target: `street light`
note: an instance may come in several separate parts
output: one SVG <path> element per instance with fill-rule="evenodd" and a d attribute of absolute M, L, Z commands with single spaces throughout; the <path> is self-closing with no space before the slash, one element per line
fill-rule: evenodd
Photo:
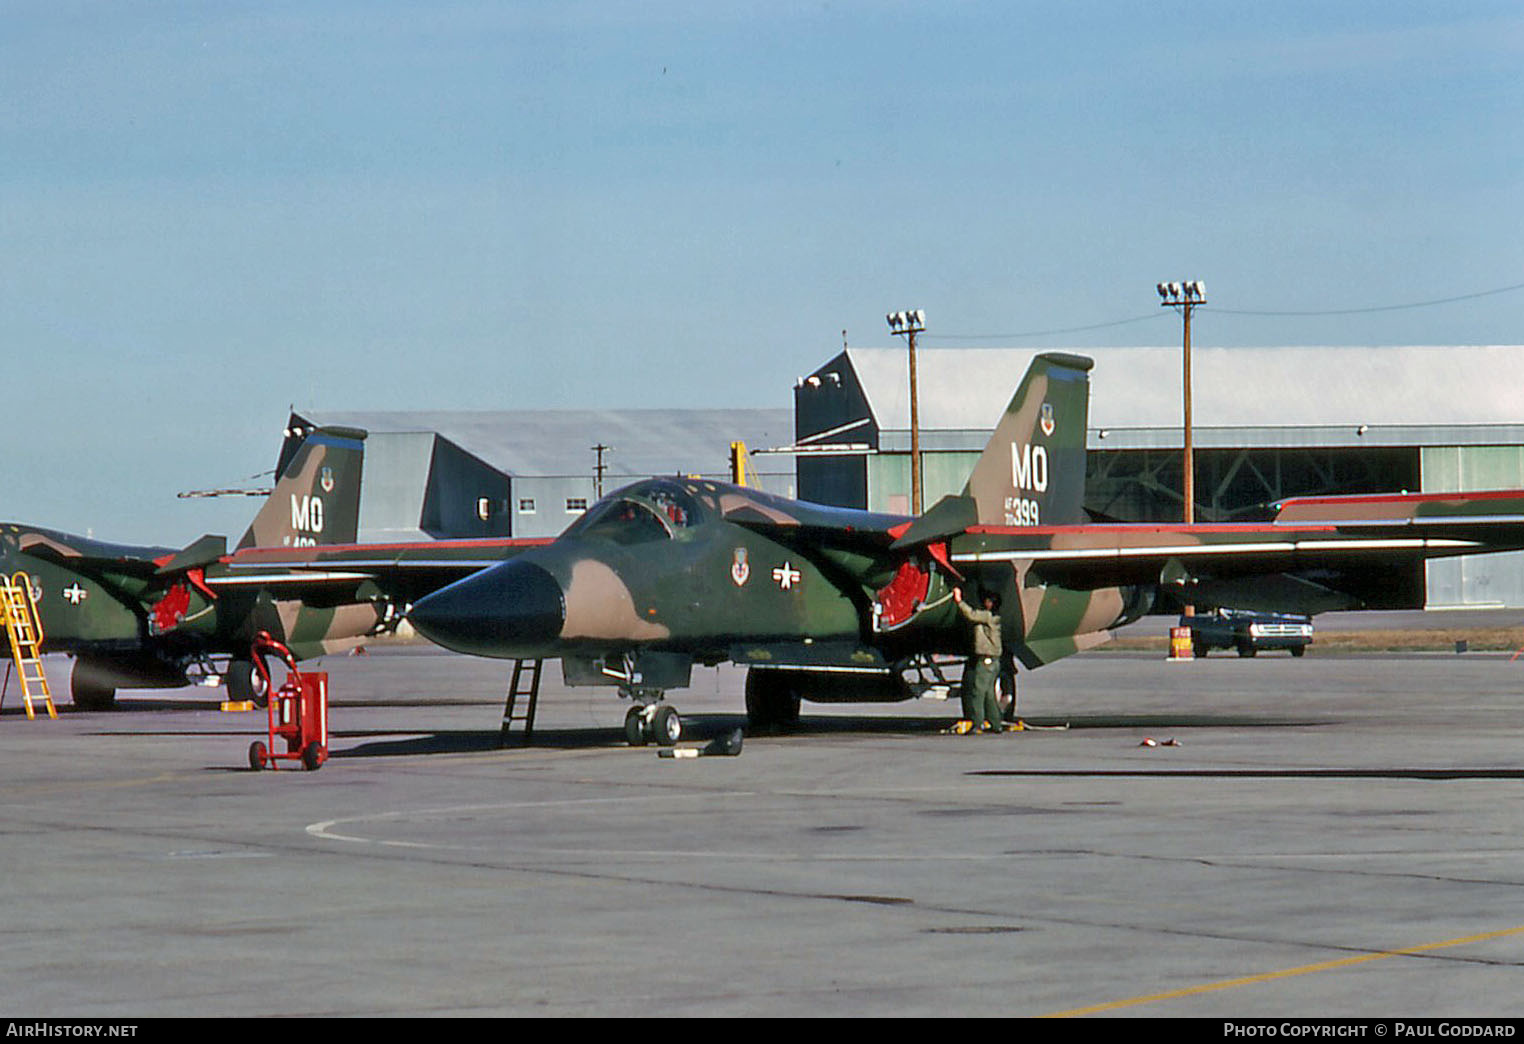
<path fill-rule="evenodd" d="M 916 350 L 916 334 L 925 330 L 925 314 L 923 310 L 911 310 L 891 313 L 886 316 L 886 320 L 893 335 L 906 335 L 908 340 L 911 444 L 911 488 L 912 512 L 916 517 L 922 514 L 921 464 L 919 450 Z"/>
<path fill-rule="evenodd" d="M 1197 281 L 1158 283 L 1156 289 L 1161 299 L 1161 306 L 1178 309 L 1183 316 L 1183 476 L 1184 522 L 1189 525 L 1194 523 L 1194 471 L 1192 417 L 1191 336 L 1191 315 L 1195 307 L 1206 303 L 1204 282 Z"/>

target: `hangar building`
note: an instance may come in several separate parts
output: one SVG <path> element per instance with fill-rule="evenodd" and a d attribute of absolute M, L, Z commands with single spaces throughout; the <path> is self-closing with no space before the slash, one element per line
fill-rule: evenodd
<path fill-rule="evenodd" d="M 1266 505 L 1285 496 L 1403 490 L 1433 492 L 1524 487 L 1524 346 L 1434 346 L 1422 347 L 1193 348 L 1193 407 L 1198 521 L 1226 521 L 1265 517 Z M 908 364 L 904 349 L 846 349 L 795 385 L 798 496 L 827 503 L 908 514 L 909 469 Z M 1087 507 L 1098 516 L 1131 521 L 1168 521 L 1182 518 L 1181 349 L 1170 347 L 1060 349 L 1094 358 L 1088 438 Z M 1036 349 L 932 349 L 917 351 L 924 503 L 960 490 Z M 1393 592 L 1393 605 L 1524 607 L 1524 553 L 1439 561 L 1412 576 L 1408 591 Z"/>
<path fill-rule="evenodd" d="M 302 410 L 291 413 L 288 432 L 318 425 L 343 425 L 367 430 L 359 525 L 362 543 L 453 537 L 536 537 L 557 535 L 599 496 L 598 446 L 603 446 L 602 490 L 610 491 L 643 477 L 681 473 L 728 480 L 730 443 L 739 440 L 750 446 L 775 446 L 787 443 L 792 420 L 789 410 L 359 411 Z M 795 496 L 792 461 L 776 457 L 752 479 L 765 490 Z M 282 461 L 299 441 L 288 435 Z"/>

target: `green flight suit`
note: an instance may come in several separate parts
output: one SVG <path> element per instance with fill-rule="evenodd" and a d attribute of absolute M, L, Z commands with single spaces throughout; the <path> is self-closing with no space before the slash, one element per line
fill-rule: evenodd
<path fill-rule="evenodd" d="M 978 727 L 985 723 L 995 728 L 1001 727 L 1002 716 L 995 690 L 1002 648 L 999 615 L 987 609 L 973 609 L 964 602 L 955 603 L 962 615 L 974 625 L 973 654 L 966 666 L 961 691 L 964 718 Z"/>

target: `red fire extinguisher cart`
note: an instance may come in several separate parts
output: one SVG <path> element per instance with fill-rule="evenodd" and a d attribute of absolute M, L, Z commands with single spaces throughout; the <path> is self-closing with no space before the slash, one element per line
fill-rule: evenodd
<path fill-rule="evenodd" d="M 268 703 L 268 742 L 257 740 L 249 747 L 249 764 L 253 770 L 276 769 L 278 760 L 298 761 L 307 771 L 316 771 L 327 759 L 327 672 L 301 673 L 289 648 L 262 630 L 252 644 L 252 661 L 264 680 L 266 691 L 271 693 Z M 286 664 L 288 673 L 285 683 L 277 690 L 272 686 L 266 658 L 273 654 Z M 277 738 L 285 741 L 285 752 L 276 751 Z"/>

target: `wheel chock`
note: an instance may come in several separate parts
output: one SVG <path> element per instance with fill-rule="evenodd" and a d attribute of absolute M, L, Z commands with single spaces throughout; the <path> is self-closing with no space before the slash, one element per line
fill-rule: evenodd
<path fill-rule="evenodd" d="M 744 730 L 736 727 L 727 733 L 712 740 L 702 751 L 703 756 L 738 756 L 741 752 L 744 739 Z"/>
<path fill-rule="evenodd" d="M 688 747 L 676 747 L 663 749 L 657 752 L 659 757 L 669 759 L 681 759 L 711 756 L 738 756 L 741 752 L 744 740 L 744 730 L 739 727 L 711 740 L 704 748 Z"/>

